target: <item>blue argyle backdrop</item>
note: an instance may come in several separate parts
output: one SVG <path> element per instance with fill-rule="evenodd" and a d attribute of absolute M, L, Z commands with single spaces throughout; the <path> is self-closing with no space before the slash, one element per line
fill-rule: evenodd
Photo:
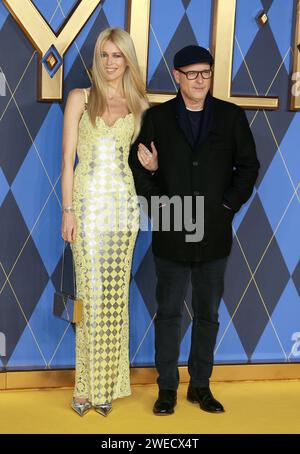
<path fill-rule="evenodd" d="M 0 243 L 0 332 L 6 336 L 5 356 L 0 356 L 0 370 L 73 367 L 74 363 L 74 328 L 52 315 L 53 294 L 59 283 L 63 245 L 60 234 L 61 210 L 60 176 L 62 127 L 64 104 L 70 88 L 90 86 L 86 69 L 91 66 L 93 48 L 99 32 L 109 26 L 126 27 L 127 0 L 103 0 L 65 55 L 64 103 L 41 103 L 37 102 L 38 55 L 1 1 L 0 6 Z M 220 328 L 215 353 L 216 362 L 226 363 L 287 362 L 300 359 L 293 345 L 300 330 L 300 289 L 299 240 L 300 224 L 299 201 L 300 152 L 300 113 L 289 111 L 289 81 L 292 65 L 292 46 L 296 3 L 292 0 L 237 0 L 232 94 L 279 96 L 281 105 L 278 111 L 248 111 L 247 115 L 256 141 L 261 170 L 252 198 L 233 219 L 234 242 L 226 273 L 225 291 L 220 308 Z M 149 50 L 148 91 L 175 93 L 176 87 L 171 72 L 173 54 L 184 45 L 196 43 L 209 47 L 211 42 L 212 14 L 212 0 L 152 0 Z M 155 276 L 151 248 L 151 233 L 140 232 L 134 254 L 130 292 L 130 357 L 132 365 L 152 365 L 154 361 Z M 31 0 L 56 32 L 77 1 L 74 0 Z M 184 365 L 189 351 L 191 328 L 190 288 L 186 296 L 182 328 L 182 344 L 180 362 Z M 268 24 L 259 26 L 255 18 L 262 10 L 268 14 Z"/>

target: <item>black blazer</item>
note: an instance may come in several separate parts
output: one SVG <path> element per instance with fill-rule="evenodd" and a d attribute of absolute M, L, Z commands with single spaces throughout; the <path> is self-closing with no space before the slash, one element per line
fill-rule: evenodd
<path fill-rule="evenodd" d="M 259 164 L 257 159 L 254 140 L 244 111 L 238 106 L 215 98 L 208 94 L 205 104 L 201 130 L 197 144 L 193 147 L 190 134 L 187 115 L 180 92 L 177 97 L 165 103 L 150 108 L 145 113 L 140 134 L 130 150 L 129 163 L 132 170 L 137 194 L 146 197 L 149 203 L 152 195 L 180 196 L 184 207 L 184 196 L 191 196 L 195 199 L 196 195 L 204 195 L 204 238 L 197 242 L 186 242 L 187 230 L 174 231 L 172 222 L 170 231 L 153 231 L 152 248 L 155 255 L 172 260 L 195 261 L 205 261 L 225 257 L 230 253 L 232 242 L 232 230 L 231 223 L 233 216 L 250 197 L 258 174 Z M 151 140 L 155 143 L 158 153 L 158 169 L 154 175 L 142 167 L 137 156 L 138 143 L 142 143 L 150 149 Z M 224 207 L 223 203 L 231 207 L 231 211 Z"/>

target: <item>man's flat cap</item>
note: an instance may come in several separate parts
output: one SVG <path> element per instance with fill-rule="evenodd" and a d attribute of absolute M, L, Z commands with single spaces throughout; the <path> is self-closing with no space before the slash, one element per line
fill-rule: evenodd
<path fill-rule="evenodd" d="M 173 62 L 174 68 L 178 68 L 198 63 L 207 63 L 211 66 L 213 65 L 214 61 L 213 57 L 208 50 L 200 46 L 195 45 L 191 45 L 183 48 L 175 54 Z"/>

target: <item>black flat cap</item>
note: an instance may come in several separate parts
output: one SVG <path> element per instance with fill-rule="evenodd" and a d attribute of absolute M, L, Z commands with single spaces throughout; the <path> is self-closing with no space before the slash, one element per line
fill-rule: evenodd
<path fill-rule="evenodd" d="M 173 61 L 174 68 L 178 68 L 198 63 L 207 63 L 211 66 L 213 65 L 214 61 L 213 57 L 208 50 L 200 46 L 195 45 L 191 45 L 183 48 L 175 54 Z"/>

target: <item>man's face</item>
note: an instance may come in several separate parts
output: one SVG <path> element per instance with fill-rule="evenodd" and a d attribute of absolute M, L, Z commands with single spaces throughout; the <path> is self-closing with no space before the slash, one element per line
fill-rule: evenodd
<path fill-rule="evenodd" d="M 196 79 L 192 80 L 189 80 L 186 75 L 179 71 L 174 68 L 173 74 L 177 83 L 180 87 L 181 93 L 190 101 L 198 103 L 204 101 L 211 86 L 211 78 L 206 79 L 199 73 Z M 198 63 L 178 68 L 186 73 L 192 71 L 207 71 L 203 74 L 210 74 L 206 72 L 211 71 L 211 66 L 207 63 Z"/>

